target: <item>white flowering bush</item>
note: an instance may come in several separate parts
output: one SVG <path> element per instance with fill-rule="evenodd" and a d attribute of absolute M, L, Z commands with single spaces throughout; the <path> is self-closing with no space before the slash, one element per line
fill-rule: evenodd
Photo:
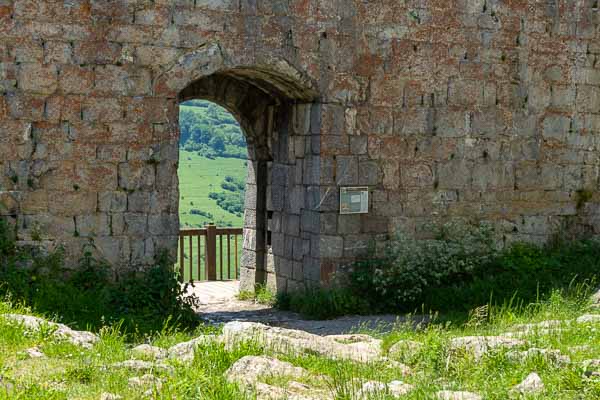
<path fill-rule="evenodd" d="M 474 226 L 453 222 L 434 228 L 434 239 L 418 240 L 399 232 L 386 248 L 384 257 L 358 262 L 353 267 L 350 278 L 351 284 L 356 291 L 370 298 L 382 308 L 389 308 L 418 302 L 425 289 L 441 285 L 450 286 L 455 282 L 461 283 L 468 279 L 487 265 L 495 258 L 497 251 L 494 243 L 492 227 L 486 224 Z"/>

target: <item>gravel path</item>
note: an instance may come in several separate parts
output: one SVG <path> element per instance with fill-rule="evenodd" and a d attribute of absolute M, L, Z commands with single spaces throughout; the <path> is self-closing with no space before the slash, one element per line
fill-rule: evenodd
<path fill-rule="evenodd" d="M 241 301 L 236 298 L 238 291 L 239 282 L 234 281 L 226 282 L 202 282 L 196 283 L 189 293 L 194 293 L 200 300 L 200 305 L 197 310 L 200 318 L 210 323 L 219 324 L 235 321 L 241 321 L 260 322 L 269 325 L 301 330 L 320 335 L 348 334 L 363 329 L 378 330 L 384 332 L 392 330 L 395 324 L 405 323 L 409 320 L 404 316 L 390 314 L 369 316 L 347 316 L 331 320 L 319 321 L 303 319 L 299 314 L 279 310 L 250 301 Z M 411 320 L 413 324 L 427 321 L 426 317 L 415 317 Z"/>

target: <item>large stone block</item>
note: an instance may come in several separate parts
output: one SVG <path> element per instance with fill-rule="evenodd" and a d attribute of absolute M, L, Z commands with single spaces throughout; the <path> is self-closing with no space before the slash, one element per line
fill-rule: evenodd
<path fill-rule="evenodd" d="M 97 194 L 93 192 L 87 192 L 83 191 L 75 192 L 63 192 L 54 190 L 49 192 L 48 197 L 49 211 L 51 214 L 65 216 L 72 216 L 90 213 L 95 211 L 97 207 Z"/>
<path fill-rule="evenodd" d="M 150 234 L 157 235 L 177 235 L 179 231 L 178 215 L 174 214 L 153 214 L 148 216 L 148 229 Z"/>
<path fill-rule="evenodd" d="M 74 65 L 67 64 L 60 66 L 59 72 L 59 87 L 65 94 L 85 94 L 90 93 L 94 86 L 94 72 L 92 67 L 88 66 Z"/>
<path fill-rule="evenodd" d="M 151 189 L 154 187 L 155 179 L 155 171 L 153 165 L 142 162 L 129 162 L 119 164 L 118 171 L 118 182 L 119 188 L 128 191 L 133 191 L 143 189 Z"/>
<path fill-rule="evenodd" d="M 354 156 L 338 156 L 336 159 L 336 179 L 337 184 L 342 185 L 357 185 L 359 180 L 359 168 L 358 157 Z"/>
<path fill-rule="evenodd" d="M 31 63 L 26 63 L 19 66 L 18 80 L 20 89 L 29 92 L 47 95 L 55 92 L 58 86 L 58 71 L 56 65 L 53 64 L 43 65 Z"/>
<path fill-rule="evenodd" d="M 319 255 L 324 258 L 339 258 L 343 256 L 344 241 L 343 237 L 339 236 L 335 236 L 321 235 L 319 242 Z"/>
<path fill-rule="evenodd" d="M 563 141 L 565 140 L 567 135 L 572 129 L 573 123 L 570 117 L 558 115 L 559 116 L 549 116 L 544 119 L 543 126 L 543 136 L 548 139 L 553 139 Z"/>
<path fill-rule="evenodd" d="M 122 212 L 126 211 L 127 207 L 127 193 L 123 191 L 110 191 L 108 192 L 100 192 L 98 195 L 98 207 L 99 211 L 104 212 Z"/>
<path fill-rule="evenodd" d="M 148 217 L 146 214 L 130 213 L 124 213 L 125 234 L 130 236 L 135 237 L 143 236 L 147 234 L 149 229 L 148 224 Z M 150 233 L 155 234 L 160 234 L 159 229 L 157 229 L 156 222 L 152 224 L 152 230 L 150 230 Z M 155 220 L 156 216 L 152 216 Z"/>
<path fill-rule="evenodd" d="M 110 217 L 106 214 L 91 214 L 87 215 L 80 215 L 75 217 L 75 221 L 77 233 L 82 237 L 87 237 L 108 236 L 111 234 L 110 223 Z"/>
<path fill-rule="evenodd" d="M 151 89 L 151 74 L 149 70 L 138 67 L 136 68 L 128 66 L 105 65 L 96 69 L 95 74 L 95 90 L 99 92 L 107 94 L 140 96 L 149 94 Z"/>

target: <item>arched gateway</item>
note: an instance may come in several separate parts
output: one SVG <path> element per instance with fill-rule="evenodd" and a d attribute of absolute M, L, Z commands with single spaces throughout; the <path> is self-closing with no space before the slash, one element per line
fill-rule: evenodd
<path fill-rule="evenodd" d="M 265 280 L 281 291 L 328 279 L 330 272 L 366 253 L 372 242 L 377 250 L 397 228 L 417 237 L 427 237 L 427 223 L 452 218 L 489 221 L 495 226 L 499 241 L 529 240 L 542 242 L 569 229 L 592 234 L 599 233 L 600 123 L 600 16 L 596 2 L 469 1 L 327 0 L 47 0 L 0 0 L 0 217 L 11 222 L 19 240 L 49 246 L 64 245 L 71 262 L 77 260 L 86 244 L 117 268 L 145 267 L 162 247 L 175 253 L 178 230 L 178 103 L 193 98 L 212 100 L 236 115 L 248 137 L 250 159 L 242 278 L 244 289 Z"/>
<path fill-rule="evenodd" d="M 264 64 L 240 65 L 230 64 L 217 44 L 205 46 L 178 59 L 176 64 L 157 79 L 154 86 L 155 93 L 182 102 L 193 99 L 209 100 L 223 106 L 237 118 L 245 134 L 248 145 L 249 163 L 246 189 L 244 239 L 241 262 L 241 289 L 253 290 L 255 283 L 267 283 L 271 288 L 282 291 L 305 282 L 318 282 L 320 278 L 319 255 L 311 252 L 311 239 L 316 249 L 319 228 L 318 207 L 308 208 L 305 201 L 312 186 L 319 182 L 318 168 L 305 173 L 303 165 L 319 165 L 319 136 L 319 123 L 311 128 L 311 113 L 319 113 L 318 95 L 305 78 L 284 60 L 273 59 Z M 178 136 L 164 137 L 161 145 L 174 147 L 168 154 L 177 154 Z M 314 215 L 301 226 L 301 216 L 310 212 Z"/>

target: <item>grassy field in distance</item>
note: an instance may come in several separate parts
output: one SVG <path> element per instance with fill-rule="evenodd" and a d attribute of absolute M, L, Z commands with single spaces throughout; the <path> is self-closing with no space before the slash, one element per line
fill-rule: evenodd
<path fill-rule="evenodd" d="M 182 150 L 180 151 L 179 178 L 180 198 L 179 205 L 180 225 L 182 229 L 191 228 L 203 228 L 208 222 L 213 222 L 218 226 L 229 224 L 233 227 L 243 227 L 243 216 L 237 216 L 224 210 L 218 206 L 215 200 L 209 198 L 209 192 L 226 192 L 220 187 L 226 175 L 245 180 L 247 171 L 247 161 L 234 158 L 217 158 L 213 160 L 200 156 L 195 153 Z M 190 214 L 192 208 L 211 213 L 213 218 L 208 218 L 204 216 Z"/>
<path fill-rule="evenodd" d="M 237 228 L 243 226 L 243 217 L 228 212 L 218 206 L 215 200 L 209 198 L 209 192 L 226 192 L 220 187 L 226 175 L 245 180 L 247 171 L 247 160 L 232 158 L 221 158 L 209 159 L 192 152 L 181 150 L 178 174 L 179 178 L 180 199 L 179 204 L 180 228 L 185 229 L 204 228 L 206 224 L 213 222 L 219 227 L 231 226 Z M 198 254 L 197 238 L 193 238 L 192 243 L 193 256 L 191 262 L 194 279 L 198 279 L 197 270 L 197 260 Z M 184 276 L 187 281 L 190 277 L 189 240 L 185 241 L 185 263 Z M 212 213 L 213 219 L 202 215 L 194 215 L 189 212 L 194 209 Z M 220 259 L 219 248 L 217 248 L 217 272 L 220 277 Z M 241 254 L 242 238 L 238 237 L 238 261 Z M 202 259 L 200 275 L 205 276 L 204 263 Z M 202 238 L 201 247 L 202 258 L 204 256 L 204 238 Z M 224 271 L 225 277 L 233 277 L 233 267 L 229 275 Z M 231 249 L 232 264 L 235 250 Z M 227 254 L 222 264 L 227 265 Z M 226 245 L 223 251 L 226 252 Z"/>

